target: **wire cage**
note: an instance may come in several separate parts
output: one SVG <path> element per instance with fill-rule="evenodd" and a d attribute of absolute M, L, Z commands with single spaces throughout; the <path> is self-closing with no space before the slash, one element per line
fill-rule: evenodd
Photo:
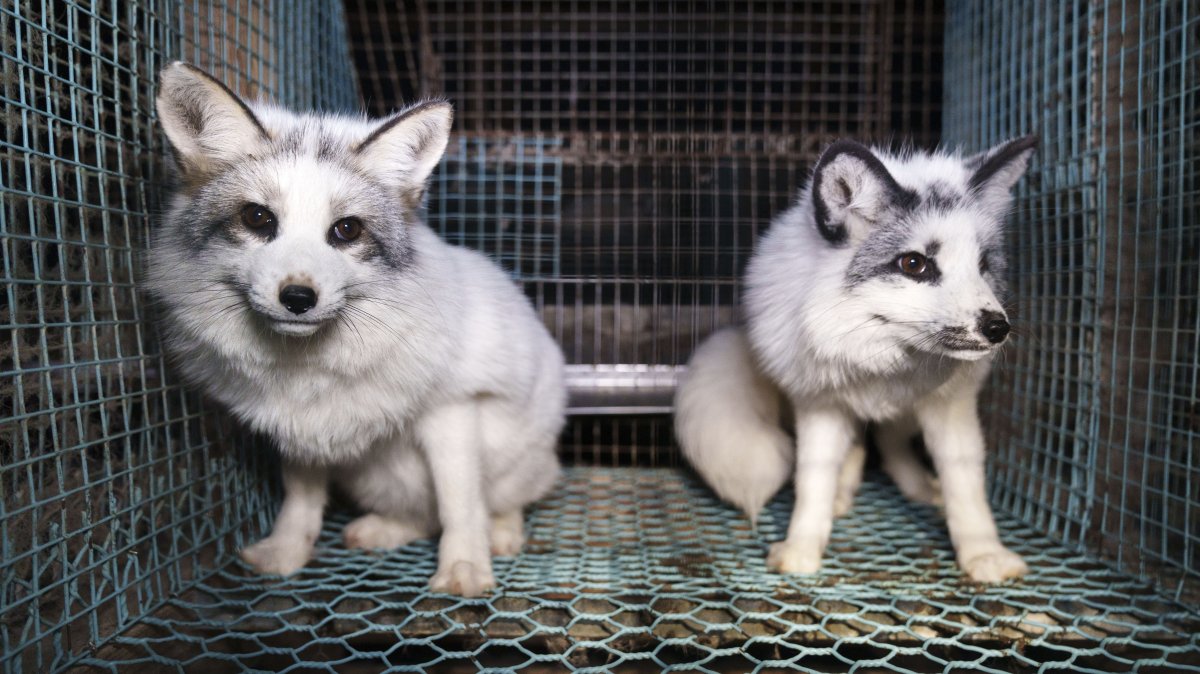
<path fill-rule="evenodd" d="M 451 1 L 115 0 L 111 2 L 11 2 L 0 7 L 2 322 L 0 362 L 0 664 L 5 672 L 88 671 L 863 671 L 1200 671 L 1200 90 L 1200 12 L 1185 0 L 1074 0 L 1068 3 L 869 0 L 843 2 Z M 196 61 L 246 97 L 266 96 L 295 107 L 383 113 L 422 96 L 445 95 L 456 104 L 455 135 L 431 186 L 426 218 L 447 240 L 488 252 L 526 291 L 568 357 L 572 415 L 561 444 L 568 472 L 554 493 L 528 513 L 529 541 L 520 556 L 496 562 L 497 592 L 477 600 L 430 593 L 436 546 L 425 540 L 385 554 L 346 550 L 339 542 L 349 509 L 330 511 L 312 564 L 286 580 L 257 576 L 234 553 L 269 529 L 279 497 L 269 440 L 253 437 L 179 382 L 162 355 L 147 299 L 137 290 L 143 249 L 159 208 L 167 148 L 154 123 L 155 73 L 173 57 Z M 958 573 L 939 512 L 906 502 L 884 477 L 869 475 L 851 513 L 837 523 L 820 575 L 783 577 L 764 568 L 765 545 L 785 532 L 792 497 L 784 490 L 752 528 L 681 467 L 670 429 L 670 391 L 697 341 L 736 320 L 740 277 L 760 229 L 793 198 L 822 145 L 842 135 L 889 145 L 982 147 L 1033 130 L 1043 142 L 1015 203 L 1010 239 L 1018 337 L 995 372 L 984 405 L 992 494 L 1003 539 L 1029 560 L 1031 575 L 999 586 L 972 585 Z"/>

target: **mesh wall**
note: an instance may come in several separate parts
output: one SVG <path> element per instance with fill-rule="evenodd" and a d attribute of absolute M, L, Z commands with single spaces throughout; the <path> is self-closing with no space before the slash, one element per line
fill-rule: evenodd
<path fill-rule="evenodd" d="M 587 410 L 638 411 L 637 418 L 582 414 L 573 418 L 564 445 L 568 457 L 604 465 L 677 465 L 666 416 L 647 412 L 669 408 L 671 369 L 685 364 L 695 344 L 717 328 L 735 322 L 740 277 L 760 229 L 792 200 L 818 151 L 834 137 L 849 136 L 886 143 L 936 144 L 941 130 L 942 3 L 937 1 L 775 2 L 376 2 L 349 0 L 347 8 L 352 50 L 369 110 L 379 115 L 419 96 L 445 95 L 456 105 L 457 154 L 446 168 L 455 185 L 439 181 L 437 189 L 457 188 L 463 160 L 513 190 L 523 190 L 524 208 L 542 208 L 523 231 L 508 217 L 479 220 L 470 194 L 433 197 L 428 219 L 456 242 L 494 252 L 521 279 L 572 364 L 580 389 L 596 391 L 616 366 L 659 368 L 664 387 L 647 391 L 628 378 Z M 522 174 L 510 158 L 523 152 Z M 618 448 L 605 447 L 614 435 L 623 438 Z"/>
<path fill-rule="evenodd" d="M 941 3 L 884 1 L 794 3 L 540 2 L 266 3 L 17 4 L 0 6 L 4 115 L 0 152 L 4 331 L 0 349 L 0 661 L 4 671 L 190 672 L 735 671 L 1200 672 L 1200 617 L 1195 610 L 1197 377 L 1196 85 L 1197 18 L 1188 3 L 952 3 L 944 27 Z M 449 241 L 485 250 L 522 284 L 568 356 L 575 414 L 562 439 L 569 470 L 552 495 L 531 509 L 523 554 L 496 562 L 497 592 L 470 601 L 428 591 L 437 545 L 425 540 L 387 553 L 346 550 L 340 534 L 354 512 L 343 502 L 331 507 L 313 562 L 288 580 L 256 575 L 233 552 L 269 528 L 278 500 L 267 443 L 246 434 L 173 381 L 152 329 L 154 309 L 133 289 L 165 175 L 163 142 L 153 125 L 154 73 L 170 57 L 197 61 L 246 96 L 265 94 L 295 107 L 355 108 L 357 78 L 369 111 L 379 115 L 423 95 L 446 94 L 458 107 L 455 135 L 430 190 L 428 220 Z M 739 277 L 759 229 L 791 199 L 820 147 L 836 135 L 931 146 L 944 125 L 950 140 L 975 148 L 1033 129 L 1045 143 L 1017 201 L 1013 247 L 1018 334 L 993 383 L 987 418 L 996 451 L 993 482 L 1001 537 L 1031 563 L 1030 577 L 997 586 L 972 585 L 958 573 L 940 512 L 906 502 L 880 475 L 869 474 L 853 510 L 835 525 L 825 568 L 818 576 L 781 576 L 765 570 L 766 545 L 784 535 L 792 504 L 788 489 L 767 506 L 756 530 L 685 471 L 659 467 L 678 463 L 668 415 L 670 386 L 698 339 L 735 319 Z"/>
<path fill-rule="evenodd" d="M 947 136 L 977 149 L 1008 136 L 1035 131 L 1044 139 L 1031 175 L 1019 190 L 1012 241 L 1017 337 L 994 381 L 988 423 L 996 435 L 993 489 L 1002 506 L 1071 543 L 1096 550 L 1125 569 L 1156 579 L 1178 598 L 1200 604 L 1200 309 L 1200 221 L 1196 220 L 1200 184 L 1200 10 L 1184 1 L 953 4 L 947 21 Z"/>
<path fill-rule="evenodd" d="M 3 117 L 0 139 L 0 234 L 5 286 L 0 305 L 0 627 L 0 667 L 11 672 L 50 672 L 134 623 L 235 548 L 234 532 L 262 529 L 274 508 L 258 447 L 218 447 L 211 438 L 239 436 L 170 378 L 149 320 L 154 310 L 135 289 L 167 152 L 154 125 L 153 101 L 157 70 L 171 58 L 184 58 L 208 68 L 246 96 L 268 94 L 294 105 L 346 108 L 357 100 L 344 34 L 341 5 L 315 1 L 284 15 L 259 2 L 22 3 L 0 6 L 0 74 Z"/>

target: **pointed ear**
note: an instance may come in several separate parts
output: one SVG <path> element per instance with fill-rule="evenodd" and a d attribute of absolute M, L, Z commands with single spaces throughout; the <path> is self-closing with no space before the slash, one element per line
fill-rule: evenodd
<path fill-rule="evenodd" d="M 968 189 L 986 194 L 990 194 L 1007 198 L 1010 191 L 1022 176 L 1028 167 L 1030 159 L 1038 144 L 1038 138 L 1032 135 L 1005 141 L 986 151 L 967 158 L 965 164 L 972 174 L 968 182 Z"/>
<path fill-rule="evenodd" d="M 402 197 L 412 206 L 419 206 L 428 178 L 442 157 L 448 142 L 453 116 L 452 106 L 446 101 L 431 101 L 421 103 L 395 114 L 386 120 L 356 148 L 360 163 L 365 169 L 379 176 L 389 185 L 399 190 Z"/>
<path fill-rule="evenodd" d="M 894 205 L 904 205 L 916 198 L 912 192 L 901 187 L 876 155 L 868 148 L 856 142 L 842 139 L 835 142 L 828 147 L 817 162 L 812 179 L 812 198 L 817 228 L 823 237 L 835 245 L 863 238 L 880 216 Z"/>
<path fill-rule="evenodd" d="M 159 120 L 175 152 L 182 171 L 186 174 L 202 173 L 246 155 L 270 139 L 267 132 L 245 103 L 224 85 L 203 71 L 186 63 L 176 61 L 167 65 L 160 73 L 160 89 L 156 103 Z"/>

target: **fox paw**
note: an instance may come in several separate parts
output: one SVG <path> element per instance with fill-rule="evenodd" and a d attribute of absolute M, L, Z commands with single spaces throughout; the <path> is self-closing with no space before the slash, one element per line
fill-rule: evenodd
<path fill-rule="evenodd" d="M 312 545 L 302 540 L 269 536 L 241 550 L 240 555 L 242 559 L 260 574 L 287 576 L 293 574 L 308 562 L 312 553 Z"/>
<path fill-rule="evenodd" d="M 939 507 L 943 505 L 941 486 L 937 477 L 928 472 L 924 472 L 919 476 L 906 483 L 897 482 L 898 487 L 904 496 L 915 503 Z"/>
<path fill-rule="evenodd" d="M 810 574 L 818 572 L 821 567 L 823 553 L 822 546 L 816 545 L 810 542 L 793 542 L 786 540 L 771 544 L 766 562 L 768 568 L 774 571 L 787 574 Z"/>
<path fill-rule="evenodd" d="M 996 583 L 1028 573 L 1028 567 L 1020 556 L 1005 548 L 1001 548 L 977 554 L 959 563 L 963 570 L 973 581 L 984 583 Z"/>
<path fill-rule="evenodd" d="M 524 543 L 523 522 L 519 512 L 515 516 L 511 515 L 493 517 L 490 535 L 490 550 L 492 555 L 504 557 L 518 555 Z"/>
<path fill-rule="evenodd" d="M 482 563 L 459 560 L 452 560 L 439 564 L 438 570 L 430 580 L 430 589 L 436 592 L 458 595 L 465 597 L 478 597 L 495 587 L 495 580 L 491 569 L 490 562 Z"/>
<path fill-rule="evenodd" d="M 408 523 L 373 514 L 367 514 L 352 521 L 344 528 L 343 537 L 346 547 L 353 549 L 391 549 L 403 546 L 415 540 L 426 537 L 427 533 Z"/>
<path fill-rule="evenodd" d="M 833 513 L 835 518 L 839 518 L 848 513 L 853 507 L 855 496 L 855 491 L 839 488 L 835 498 Z"/>

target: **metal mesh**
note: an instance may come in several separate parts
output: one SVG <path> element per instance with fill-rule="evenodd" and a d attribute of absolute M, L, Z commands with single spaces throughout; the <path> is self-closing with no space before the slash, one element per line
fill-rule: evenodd
<path fill-rule="evenodd" d="M 265 526 L 273 506 L 257 451 L 239 457 L 211 439 L 235 434 L 169 377 L 148 318 L 153 310 L 134 289 L 166 153 L 152 122 L 156 71 L 170 58 L 184 57 L 209 68 L 245 95 L 269 93 L 295 105 L 348 107 L 357 100 L 343 32 L 328 29 L 341 21 L 341 6 L 311 2 L 304 13 L 282 16 L 263 3 L 45 3 L 0 6 L 0 94 L 3 131 L 0 135 L 0 233 L 5 287 L 0 305 L 0 594 L 0 667 L 11 672 L 50 672 L 130 625 L 200 575 L 202 568 L 229 554 L 231 531 Z"/>
<path fill-rule="evenodd" d="M 647 419 L 645 406 L 668 410 L 674 372 L 660 370 L 653 386 L 633 374 L 613 384 L 613 367 L 676 368 L 685 364 L 695 344 L 716 328 L 734 322 L 740 277 L 759 230 L 790 202 L 821 146 L 838 136 L 933 145 L 941 128 L 942 3 L 934 0 L 789 3 L 759 2 L 423 2 L 385 3 L 351 0 L 347 3 L 352 49 L 369 109 L 380 115 L 417 96 L 444 95 L 456 104 L 457 151 L 469 150 L 475 176 L 489 175 L 542 210 L 531 219 L 476 219 L 470 190 L 449 195 L 435 192 L 464 184 L 437 182 L 429 216 L 452 240 L 496 253 L 524 284 L 571 363 L 575 412 L 565 444 L 567 457 L 610 465 L 673 465 L 679 462 L 668 433 L 636 428 L 645 419 L 654 427 L 669 428 L 663 417 Z M 620 424 L 623 438 L 649 442 L 596 452 L 595 442 Z M 524 148 L 524 175 L 486 158 Z M 604 418 L 641 407 L 638 420 Z M 461 171 L 457 155 L 445 173 Z M 543 245 L 516 247 L 525 237 Z"/>
<path fill-rule="evenodd" d="M 1096 550 L 1128 570 L 1150 577 L 1192 605 L 1200 604 L 1200 400 L 1197 375 L 1200 348 L 1200 228 L 1195 215 L 1200 189 L 1200 128 L 1196 114 L 1200 89 L 1200 11 L 1186 2 L 956 3 L 950 9 L 947 39 L 947 134 L 977 149 L 1010 135 L 1037 130 L 1044 141 L 1017 203 L 1012 246 L 1018 330 L 1016 342 L 995 379 L 988 423 L 996 436 L 994 492 L 1003 506 L 1067 541 Z"/>
<path fill-rule="evenodd" d="M 941 2 L 710 3 L 698 2 L 347 2 L 271 3 L 151 2 L 93 6 L 16 3 L 0 7 L 4 136 L 0 140 L 0 225 L 5 282 L 0 349 L 0 661 L 4 671 L 306 671 L 776 671 L 1200 671 L 1197 604 L 1197 276 L 1197 18 L 1187 2 L 953 3 L 944 37 Z M 354 108 L 356 69 L 368 109 L 381 114 L 424 93 L 450 95 L 458 107 L 456 134 L 431 191 L 428 220 L 450 241 L 483 249 L 523 284 L 570 360 L 574 416 L 562 445 L 572 469 L 554 495 L 531 511 L 524 553 L 497 563 L 498 593 L 476 601 L 428 593 L 436 546 L 427 540 L 383 555 L 345 550 L 339 539 L 350 509 L 333 507 L 314 563 L 286 582 L 255 576 L 232 553 L 264 532 L 278 503 L 268 451 L 172 381 L 151 327 L 152 309 L 134 289 L 166 150 L 153 126 L 153 75 L 169 56 L 197 61 L 247 96 L 265 93 L 293 107 Z M 684 472 L 643 466 L 674 465 L 668 393 L 697 340 L 734 319 L 739 277 L 759 229 L 793 196 L 818 148 L 834 135 L 887 141 L 899 129 L 923 146 L 936 142 L 941 125 L 942 39 L 946 39 L 947 136 L 975 148 L 1034 128 L 1045 144 L 1018 201 L 1013 247 L 1019 335 L 994 383 L 988 422 L 997 450 L 993 482 L 1003 539 L 1030 561 L 1031 577 L 995 588 L 964 583 L 937 511 L 908 504 L 876 475 L 867 481 L 853 512 L 836 524 L 826 567 L 817 577 L 781 577 L 764 569 L 765 543 L 782 538 L 792 505 L 786 492 L 769 506 L 757 532 Z M 1111 570 L 1094 551 L 1142 578 Z"/>
<path fill-rule="evenodd" d="M 436 545 L 425 541 L 385 555 L 348 551 L 340 544 L 346 514 L 329 519 L 319 540 L 317 561 L 286 582 L 267 580 L 228 560 L 152 617 L 83 663 L 82 671 L 138 672 L 153 666 L 176 671 L 512 671 L 658 672 L 671 668 L 698 671 L 940 671 L 957 668 L 997 672 L 1038 671 L 1043 664 L 1072 671 L 1200 672 L 1200 618 L 1139 584 L 1042 537 L 1036 529 L 1009 517 L 999 519 L 1003 539 L 1027 558 L 1035 572 L 1017 587 L 981 587 L 965 581 L 956 569 L 942 518 L 934 508 L 909 505 L 893 486 L 874 477 L 866 483 L 853 512 L 834 529 L 825 569 L 819 577 L 780 576 L 764 569 L 765 542 L 783 538 L 791 510 L 791 494 L 784 493 L 765 510 L 757 531 L 701 484 L 671 469 L 577 469 L 529 515 L 529 542 L 519 558 L 498 561 L 495 570 L 501 590 L 489 598 L 470 600 L 428 593 L 425 582 L 436 566 Z"/>

